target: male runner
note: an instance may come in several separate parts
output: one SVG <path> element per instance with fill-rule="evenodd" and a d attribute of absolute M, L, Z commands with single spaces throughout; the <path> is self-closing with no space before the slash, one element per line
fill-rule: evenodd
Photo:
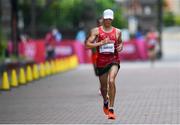
<path fill-rule="evenodd" d="M 118 29 L 112 26 L 112 22 L 114 18 L 114 12 L 110 9 L 106 9 L 103 13 L 103 25 L 92 29 L 89 36 L 86 41 L 86 47 L 91 48 L 96 48 L 97 50 L 97 59 L 96 64 L 98 72 L 98 74 L 101 86 L 101 91 L 104 103 L 103 108 L 105 114 L 108 115 L 108 119 L 115 119 L 114 108 L 115 93 L 116 93 L 115 79 L 117 75 L 118 71 L 120 67 L 120 60 L 118 54 L 118 52 L 122 51 L 123 47 L 122 41 L 121 38 L 121 31 Z M 107 90 L 107 86 L 109 86 L 109 91 Z M 97 40 L 98 41 L 94 42 L 96 38 Z"/>

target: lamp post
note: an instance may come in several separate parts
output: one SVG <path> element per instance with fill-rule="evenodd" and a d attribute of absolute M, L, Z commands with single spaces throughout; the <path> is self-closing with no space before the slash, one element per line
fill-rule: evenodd
<path fill-rule="evenodd" d="M 163 15 L 162 17 L 163 13 L 163 9 L 162 11 L 163 7 L 162 9 L 163 2 L 162 4 L 163 1 L 161 0 L 156 1 L 158 2 L 158 24 L 159 38 L 159 46 L 160 48 L 157 56 L 159 57 L 157 58 L 161 58 L 162 56 L 162 31 L 163 21 L 162 19 Z"/>
<path fill-rule="evenodd" d="M 31 0 L 31 25 L 30 23 L 31 36 L 34 37 L 36 36 L 36 0 Z"/>
<path fill-rule="evenodd" d="M 17 14 L 18 10 L 17 3 L 18 5 L 18 0 L 11 0 L 11 38 L 13 42 L 13 52 L 17 57 L 18 55 L 18 34 L 19 34 L 17 25 L 18 21 L 18 17 Z"/>

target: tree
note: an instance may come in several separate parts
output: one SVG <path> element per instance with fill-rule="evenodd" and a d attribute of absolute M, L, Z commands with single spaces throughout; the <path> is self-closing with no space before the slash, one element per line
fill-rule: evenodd
<path fill-rule="evenodd" d="M 172 12 L 164 12 L 163 18 L 163 22 L 165 26 L 173 26 L 175 23 L 174 16 Z"/>
<path fill-rule="evenodd" d="M 93 21 L 101 15 L 104 9 L 109 8 L 113 9 L 115 12 L 115 19 L 112 23 L 117 27 L 121 28 L 125 26 L 125 21 L 123 20 L 121 8 L 120 8 L 115 4 L 114 0 L 45 0 L 36 0 L 36 28 L 40 30 L 37 31 L 43 34 L 51 29 L 51 27 L 56 27 L 62 30 L 66 30 L 73 31 L 78 29 L 80 23 L 83 22 L 89 29 L 89 25 L 92 25 L 92 21 Z M 31 18 L 30 13 L 31 4 L 29 2 L 25 1 L 21 3 L 21 8 L 23 11 L 25 26 L 29 26 Z M 25 29 L 29 29 L 28 27 Z"/>
<path fill-rule="evenodd" d="M 5 56 L 5 50 L 7 46 L 7 41 L 2 31 L 1 26 L 0 27 L 0 58 L 4 58 Z"/>
<path fill-rule="evenodd" d="M 59 27 L 63 28 L 70 29 L 74 28 L 82 17 L 83 10 L 84 8 L 82 0 L 54 0 L 49 7 L 50 8 L 46 8 L 46 9 L 43 14 L 42 14 L 40 18 L 39 23 L 42 22 L 46 25 L 56 26 Z"/>
<path fill-rule="evenodd" d="M 96 0 L 96 5 L 97 15 L 95 16 L 102 16 L 102 12 L 106 9 L 109 8 L 113 10 L 115 15 L 114 14 L 114 19 L 113 24 L 115 27 L 122 28 L 127 27 L 127 22 L 123 16 L 122 10 L 121 7 L 116 4 L 114 0 Z"/>

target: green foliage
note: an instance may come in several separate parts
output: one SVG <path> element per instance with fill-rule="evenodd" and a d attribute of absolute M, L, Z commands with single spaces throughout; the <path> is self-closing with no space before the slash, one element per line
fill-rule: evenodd
<path fill-rule="evenodd" d="M 176 26 L 180 26 L 180 16 L 178 15 L 179 16 L 175 16 L 175 24 Z"/>
<path fill-rule="evenodd" d="M 85 10 L 84 6 L 84 2 L 83 4 L 82 0 L 62 0 L 61 4 L 60 5 L 60 12 L 61 10 L 60 14 L 59 25 L 60 26 L 62 27 L 65 23 L 66 27 L 67 28 L 73 28 L 81 21 L 83 13 L 84 8 Z"/>
<path fill-rule="evenodd" d="M 163 22 L 165 26 L 173 26 L 175 23 L 174 16 L 172 12 L 164 12 L 163 18 Z"/>
<path fill-rule="evenodd" d="M 128 24 L 127 19 L 126 21 L 124 17 L 123 16 L 122 11 L 119 7 L 115 12 L 115 16 L 113 17 L 115 17 L 113 22 L 113 26 L 117 27 L 118 28 L 123 28 L 127 27 Z"/>
<path fill-rule="evenodd" d="M 7 41 L 3 34 L 2 30 L 1 29 L 0 27 L 0 57 L 3 58 L 4 58 L 5 54 L 5 50 L 7 46 Z"/>
<path fill-rule="evenodd" d="M 116 5 L 114 0 L 96 0 L 97 10 L 97 16 L 102 16 L 102 14 L 104 10 L 109 8 L 113 10 L 114 11 L 114 15 L 113 26 L 117 27 L 118 28 L 122 28 L 127 27 L 127 21 L 123 17 L 122 8 L 121 10 L 120 6 Z"/>
<path fill-rule="evenodd" d="M 126 27 L 127 25 L 126 21 L 124 20 L 121 8 L 119 8 L 116 4 L 114 0 L 53 0 L 47 4 L 47 0 L 36 0 L 36 21 L 37 28 L 38 28 L 43 31 L 44 30 L 49 30 L 50 26 L 55 26 L 62 29 L 69 30 L 73 30 L 78 28 L 80 22 L 85 22 L 97 18 L 101 15 L 102 15 L 103 10 L 109 8 L 113 9 L 115 13 L 115 18 L 113 22 L 114 26 L 119 28 Z M 28 1 L 30 0 L 25 1 L 21 0 L 20 4 L 20 8 L 23 12 L 23 14 L 25 25 L 25 29 L 28 29 L 31 22 L 30 16 L 31 8 L 31 2 Z"/>
<path fill-rule="evenodd" d="M 172 26 L 177 25 L 175 26 L 180 26 L 180 16 L 178 15 L 175 16 L 175 14 L 174 16 L 172 12 L 165 12 L 163 17 L 164 25 L 167 26 Z"/>
<path fill-rule="evenodd" d="M 95 3 L 93 1 L 77 0 L 54 0 L 50 6 L 50 7 L 45 10 L 39 21 L 40 22 L 42 23 L 42 21 L 45 25 L 61 27 L 63 29 L 70 29 L 77 28 L 80 22 L 85 22 L 85 21 L 90 19 L 100 17 L 98 16 L 102 15 L 103 10 L 109 8 L 113 9 L 115 12 L 115 18 L 113 22 L 113 25 L 120 28 L 128 26 L 122 15 L 122 12 L 120 8 L 115 4 L 114 0 L 96 0 Z M 94 17 L 92 16 L 93 12 L 94 10 Z"/>
<path fill-rule="evenodd" d="M 75 24 L 76 26 L 78 21 L 79 22 L 82 18 L 84 8 L 85 9 L 83 5 L 83 0 L 54 0 L 50 6 L 50 7 L 46 9 L 39 19 L 40 19 L 39 22 L 44 23 L 46 25 L 55 26 L 60 27 L 64 29 L 69 29 L 74 28 Z"/>
<path fill-rule="evenodd" d="M 44 0 L 36 0 L 38 6 L 44 6 L 46 1 Z"/>
<path fill-rule="evenodd" d="M 97 15 L 95 16 L 101 16 L 103 11 L 108 8 L 114 9 L 113 8 L 115 2 L 113 1 L 115 0 L 96 0 L 96 5 Z"/>

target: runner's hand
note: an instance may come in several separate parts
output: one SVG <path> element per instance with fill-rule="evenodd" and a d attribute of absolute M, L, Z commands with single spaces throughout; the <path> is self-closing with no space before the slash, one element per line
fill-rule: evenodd
<path fill-rule="evenodd" d="M 111 42 L 110 41 L 109 37 L 108 36 L 106 39 L 105 37 L 105 39 L 101 41 L 101 45 L 103 45 Z"/>
<path fill-rule="evenodd" d="M 123 49 L 123 44 L 118 44 L 117 49 L 116 47 L 117 52 L 121 52 Z"/>

